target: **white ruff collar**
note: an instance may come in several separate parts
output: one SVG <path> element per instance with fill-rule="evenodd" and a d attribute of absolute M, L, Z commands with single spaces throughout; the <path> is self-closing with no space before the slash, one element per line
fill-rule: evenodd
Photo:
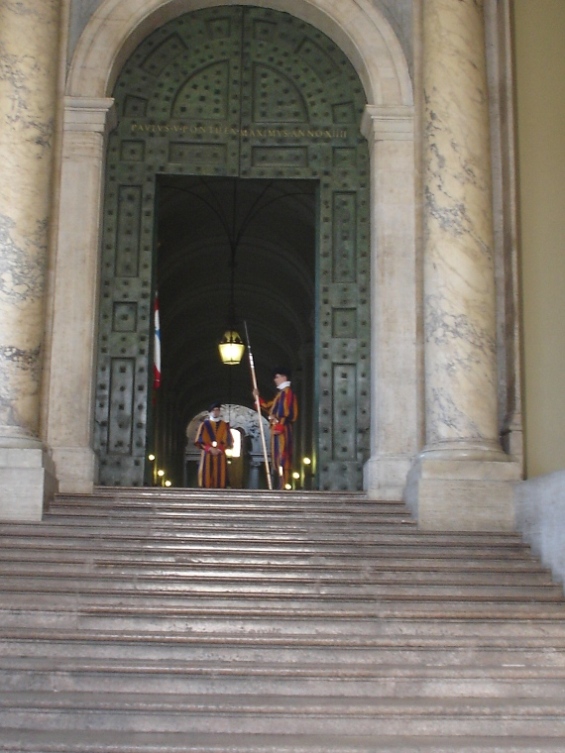
<path fill-rule="evenodd" d="M 281 390 L 285 389 L 285 388 L 290 386 L 291 382 L 290 381 L 286 381 L 278 385 L 278 389 Z"/>

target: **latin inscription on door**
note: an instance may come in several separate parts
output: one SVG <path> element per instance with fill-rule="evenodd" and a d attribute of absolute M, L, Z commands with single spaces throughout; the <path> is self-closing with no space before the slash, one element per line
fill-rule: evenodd
<path fill-rule="evenodd" d="M 252 178 L 319 180 L 318 312 L 315 376 L 318 486 L 323 489 L 361 489 L 363 463 L 368 458 L 369 398 L 369 203 L 367 146 L 358 130 L 365 102 L 363 90 L 354 69 L 336 45 L 315 28 L 287 14 L 254 7 L 216 7 L 181 16 L 157 30 L 141 43 L 122 69 L 114 91 L 120 123 L 109 139 L 102 265 L 102 295 L 96 405 L 96 448 L 100 457 L 100 484 L 142 485 L 144 476 L 150 383 L 151 297 L 153 283 L 155 174 L 224 175 Z"/>

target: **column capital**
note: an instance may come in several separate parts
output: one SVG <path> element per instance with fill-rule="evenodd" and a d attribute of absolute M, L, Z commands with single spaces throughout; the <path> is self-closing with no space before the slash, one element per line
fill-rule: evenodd
<path fill-rule="evenodd" d="M 368 141 L 414 140 L 414 108 L 410 106 L 390 106 L 366 105 L 361 122 L 361 132 Z"/>
<path fill-rule="evenodd" d="M 117 117 L 115 107 L 115 102 L 113 98 L 98 98 L 65 96 L 64 131 L 98 132 L 105 135 L 117 125 Z"/>

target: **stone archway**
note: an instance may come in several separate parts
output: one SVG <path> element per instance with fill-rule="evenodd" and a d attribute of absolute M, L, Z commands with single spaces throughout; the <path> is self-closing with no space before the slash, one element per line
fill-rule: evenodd
<path fill-rule="evenodd" d="M 241 0 L 240 6 L 256 6 L 286 12 L 322 31 L 342 49 L 356 70 L 371 104 L 389 107 L 411 107 L 413 103 L 412 85 L 405 57 L 395 33 L 383 15 L 371 0 L 343 0 L 338 3 L 329 3 L 325 0 Z M 72 97 L 107 97 L 112 90 L 115 80 L 125 61 L 141 41 L 152 31 L 179 15 L 200 9 L 234 4 L 220 0 L 104 0 L 93 15 L 78 43 L 69 73 L 66 94 Z"/>
<path fill-rule="evenodd" d="M 175 443 L 185 418 L 219 391 L 243 402 L 251 398 L 248 370 L 230 368 L 230 386 L 214 345 L 228 309 L 221 307 L 230 295 L 228 272 L 232 268 L 234 308 L 253 334 L 259 386 L 270 391 L 272 364 L 281 363 L 292 372 L 294 386 L 300 393 L 300 420 L 295 445 L 296 455 L 313 455 L 319 489 L 361 490 L 362 469 L 369 452 L 369 292 L 370 288 L 368 150 L 360 125 L 366 102 L 360 80 L 342 51 L 318 30 L 290 15 L 252 6 L 203 9 L 179 16 L 146 37 L 125 64 L 114 87 L 118 124 L 108 140 L 102 256 L 102 290 L 97 378 L 95 447 L 100 461 L 99 484 L 135 486 L 143 484 L 146 453 L 157 454 L 170 470 L 181 453 Z M 149 379 L 151 286 L 159 288 L 163 378 L 153 412 Z M 309 423 L 308 437 L 301 430 Z"/>
<path fill-rule="evenodd" d="M 272 2 L 240 3 L 283 10 L 321 29 L 341 47 L 356 68 L 369 102 L 364 118 L 364 132 L 369 141 L 371 156 L 371 209 L 372 325 L 371 362 L 372 372 L 371 457 L 365 468 L 365 488 L 374 495 L 399 497 L 419 441 L 418 373 L 416 300 L 414 143 L 411 81 L 403 52 L 389 24 L 370 1 L 329 4 L 323 0 L 280 0 Z M 166 21 L 187 11 L 223 4 L 219 2 L 144 0 L 107 0 L 97 9 L 79 41 L 68 78 L 64 126 L 59 231 L 54 270 L 53 331 L 49 363 L 47 437 L 57 464 L 61 491 L 90 491 L 94 482 L 96 459 L 92 446 L 93 382 L 99 285 L 99 228 L 105 141 L 112 119 L 113 101 L 107 96 L 124 61 L 142 38 Z M 69 392 L 77 397 L 72 406 L 68 404 Z"/>

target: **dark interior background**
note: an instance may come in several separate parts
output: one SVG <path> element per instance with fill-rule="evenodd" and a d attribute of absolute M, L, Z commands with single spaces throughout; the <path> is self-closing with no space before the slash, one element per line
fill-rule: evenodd
<path fill-rule="evenodd" d="M 236 329 L 245 341 L 244 320 L 247 324 L 260 391 L 267 397 L 273 396 L 272 368 L 283 363 L 293 371 L 293 385 L 300 397 L 301 420 L 312 426 L 313 396 L 312 372 L 315 331 L 315 278 L 317 198 L 317 181 L 299 180 L 249 180 L 237 178 L 197 177 L 161 175 L 158 179 L 156 287 L 159 291 L 162 353 L 162 383 L 153 403 L 152 429 L 147 443 L 169 460 L 174 485 L 181 485 L 186 426 L 196 413 L 206 409 L 214 399 L 253 407 L 251 376 L 247 352 L 239 366 L 224 366 L 219 358 L 218 345 L 234 314 Z"/>

